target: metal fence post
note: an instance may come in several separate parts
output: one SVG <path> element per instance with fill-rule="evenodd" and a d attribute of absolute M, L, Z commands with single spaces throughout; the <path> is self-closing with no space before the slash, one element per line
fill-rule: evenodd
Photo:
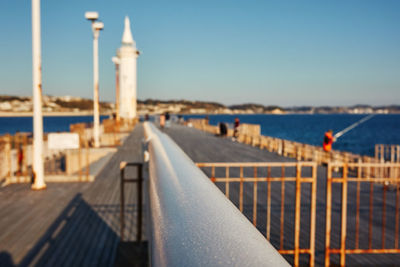
<path fill-rule="evenodd" d="M 332 168 L 331 163 L 328 163 L 327 170 L 326 201 L 326 223 L 325 250 L 325 266 L 328 267 L 330 266 L 330 244 L 331 224 L 331 215 L 332 189 Z"/>
<path fill-rule="evenodd" d="M 125 226 L 124 213 L 125 202 L 124 191 L 124 175 L 126 164 L 126 162 L 121 162 L 120 165 L 120 240 L 123 241 L 124 241 L 124 230 Z"/>
<path fill-rule="evenodd" d="M 143 168 L 142 164 L 139 164 L 137 167 L 138 172 L 137 189 L 137 200 L 138 206 L 137 219 L 137 241 L 142 241 L 142 199 L 143 199 L 142 195 L 143 173 Z"/>
<path fill-rule="evenodd" d="M 139 162 L 130 163 L 122 161 L 120 164 L 120 240 L 124 242 L 125 218 L 125 188 L 124 190 L 125 183 L 136 183 L 137 195 L 137 222 L 136 241 L 142 241 L 142 228 L 143 222 L 142 224 L 143 204 L 143 163 Z M 137 166 L 137 178 L 131 179 L 133 178 L 125 178 L 125 170 L 127 166 Z"/>

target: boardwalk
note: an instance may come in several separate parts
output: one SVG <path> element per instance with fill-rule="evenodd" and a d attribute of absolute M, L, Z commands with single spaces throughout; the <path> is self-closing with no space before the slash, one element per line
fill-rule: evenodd
<path fill-rule="evenodd" d="M 92 183 L 48 183 L 46 190 L 39 192 L 32 192 L 29 184 L 15 184 L 0 189 L 0 266 L 113 266 L 116 258 L 119 241 L 119 161 L 139 161 L 143 130 L 142 126 L 137 126 L 122 146 Z M 126 187 L 127 202 L 126 229 L 126 238 L 131 241 L 135 233 L 134 227 L 135 189 L 133 184 Z"/>
<path fill-rule="evenodd" d="M 233 142 L 228 139 L 224 139 L 187 127 L 175 125 L 165 130 L 185 152 L 196 162 L 260 162 L 264 161 L 277 162 L 293 161 L 293 159 L 285 158 L 251 146 Z M 316 266 L 324 266 L 325 228 L 325 207 L 326 167 L 318 167 L 317 211 L 316 256 Z M 387 254 L 385 255 L 353 255 L 345 257 L 347 266 L 400 266 L 400 257 L 396 254 Z M 376 225 L 380 225 L 381 207 L 381 197 L 382 185 L 376 185 L 374 189 L 374 244 L 381 245 L 380 230 Z M 340 187 L 337 185 L 333 201 L 333 209 L 332 244 L 338 244 L 340 233 L 338 226 L 340 222 Z M 258 212 L 261 218 L 257 220 L 257 228 L 265 235 L 265 216 L 266 210 L 265 203 L 266 187 L 259 186 Z M 280 208 L 275 205 L 272 209 L 271 243 L 279 249 L 279 224 Z M 386 235 L 388 245 L 393 246 L 394 225 L 389 223 L 394 218 L 393 205 L 394 190 L 388 198 L 388 212 Z M 285 247 L 293 247 L 293 216 L 285 213 Z M 350 205 L 348 216 L 348 247 L 354 247 L 354 211 Z M 250 220 L 252 216 L 252 185 L 245 188 L 244 202 L 250 204 L 244 206 L 244 213 Z M 294 211 L 294 197 L 289 193 L 294 192 L 294 183 L 286 183 L 285 210 Z M 302 217 L 308 218 L 307 209 L 307 199 L 309 199 L 309 190 L 302 190 Z M 368 227 L 360 228 L 360 247 L 367 245 Z M 308 224 L 308 220 L 304 220 L 302 224 L 301 243 L 307 241 Z M 232 186 L 230 195 L 233 203 L 237 204 L 238 187 Z M 362 207 L 361 225 L 365 225 L 368 215 L 368 209 Z M 355 189 L 354 183 L 349 189 L 349 201 L 354 201 Z M 280 189 L 273 191 L 272 199 L 280 199 Z M 308 265 L 308 259 L 305 255 L 300 258 L 301 265 Z M 338 255 L 331 255 L 332 264 L 338 264 Z M 368 192 L 364 191 L 361 198 L 368 199 Z M 293 256 L 285 256 L 292 264 Z M 223 185 L 219 187 L 223 189 Z"/>
<path fill-rule="evenodd" d="M 138 161 L 140 157 L 141 140 L 143 136 L 143 128 L 138 125 L 127 140 L 97 177 L 93 183 L 49 183 L 47 190 L 40 192 L 32 192 L 28 184 L 13 185 L 0 189 L 0 266 L 113 266 L 118 258 L 119 232 L 119 162 L 123 160 L 128 161 Z M 292 160 L 246 145 L 219 138 L 197 130 L 181 126 L 174 125 L 165 130 L 195 162 L 230 162 L 259 161 L 288 162 Z M 325 238 L 325 181 L 326 169 L 319 166 L 318 174 L 316 257 L 316 266 L 323 266 Z M 363 255 L 347 256 L 347 266 L 400 266 L 399 255 Z M 135 185 L 128 185 L 126 193 L 128 202 L 126 223 L 128 240 L 133 240 L 135 235 L 134 225 L 135 221 Z M 277 247 L 279 243 L 279 207 L 272 206 L 272 226 L 271 243 Z M 261 218 L 265 211 L 265 187 L 259 186 L 259 210 L 260 218 L 257 222 L 257 228 L 265 235 L 265 217 Z M 288 247 L 293 246 L 293 219 L 290 214 L 285 219 L 285 243 Z M 252 185 L 245 187 L 244 214 L 252 219 L 252 202 Z M 285 209 L 293 212 L 293 184 L 287 183 Z M 377 202 L 374 203 L 375 219 L 379 226 L 379 191 L 381 186 L 375 188 Z M 387 245 L 393 242 L 393 225 L 389 226 L 390 216 L 387 221 Z M 337 230 L 338 219 L 333 220 L 333 230 L 332 243 L 337 242 L 340 234 Z M 360 233 L 362 245 L 366 244 L 367 230 L 363 228 Z M 232 186 L 232 201 L 237 205 L 237 187 Z M 339 212 L 337 197 L 334 201 L 333 214 L 338 218 Z M 380 241 L 380 233 L 378 227 L 374 232 L 374 239 Z M 368 214 L 364 208 L 361 215 L 362 222 L 366 220 Z M 307 265 L 307 258 L 303 255 L 300 259 L 301 265 Z M 303 243 L 307 241 L 307 229 L 301 235 Z M 349 208 L 349 222 L 354 221 L 354 215 Z M 387 207 L 387 213 L 393 214 L 393 204 Z M 354 196 L 354 187 L 349 187 L 349 196 Z M 304 204 L 307 204 L 307 190 L 304 190 Z M 338 263 L 338 256 L 332 256 L 332 263 Z M 388 202 L 393 201 L 392 194 L 388 191 Z M 348 243 L 353 245 L 354 241 L 349 233 Z M 302 215 L 307 218 L 307 211 L 302 208 Z M 278 199 L 279 190 L 272 197 Z M 292 263 L 292 256 L 284 256 Z M 369 194 L 363 194 L 361 198 L 367 198 Z M 133 255 L 129 249 L 126 255 Z M 307 225 L 301 225 L 305 228 L 308 229 Z M 354 227 L 350 227 L 350 234 Z M 310 223 L 305 220 L 304 224 Z"/>

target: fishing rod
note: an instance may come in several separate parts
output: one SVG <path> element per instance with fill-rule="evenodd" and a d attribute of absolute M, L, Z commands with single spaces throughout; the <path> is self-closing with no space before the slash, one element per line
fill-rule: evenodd
<path fill-rule="evenodd" d="M 337 139 L 346 133 L 354 128 L 370 119 L 377 114 L 370 114 L 370 115 L 365 117 L 353 124 L 343 130 L 339 132 L 334 135 L 334 138 Z"/>

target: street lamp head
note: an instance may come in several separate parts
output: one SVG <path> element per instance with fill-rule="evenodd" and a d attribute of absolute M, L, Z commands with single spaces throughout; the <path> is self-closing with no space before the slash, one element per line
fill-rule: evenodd
<path fill-rule="evenodd" d="M 103 22 L 95 21 L 93 24 L 93 28 L 96 30 L 103 30 L 104 26 Z"/>
<path fill-rule="evenodd" d="M 85 17 L 87 20 L 91 20 L 93 22 L 98 19 L 99 15 L 98 12 L 88 11 L 89 12 L 85 12 Z"/>
<path fill-rule="evenodd" d="M 114 56 L 113 58 L 112 56 L 112 62 L 116 65 L 120 64 L 120 59 L 118 57 Z"/>

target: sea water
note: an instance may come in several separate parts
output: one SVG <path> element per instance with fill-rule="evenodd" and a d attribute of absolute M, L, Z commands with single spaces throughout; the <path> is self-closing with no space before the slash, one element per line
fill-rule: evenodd
<path fill-rule="evenodd" d="M 253 114 L 251 115 L 208 115 L 210 125 L 218 125 L 219 122 L 224 122 L 232 125 L 236 116 L 242 123 L 259 124 L 261 127 L 261 134 L 263 135 L 320 146 L 322 144 L 324 133 L 331 128 L 335 134 L 368 115 L 362 114 L 304 114 L 279 115 Z M 400 144 L 400 114 L 392 114 L 384 115 L 378 114 L 373 117 L 342 136 L 333 144 L 333 149 L 344 151 L 352 152 L 357 154 L 373 156 L 375 144 Z M 184 118 L 203 118 L 207 115 L 185 115 Z"/>
<path fill-rule="evenodd" d="M 71 124 L 82 123 L 80 122 L 89 123 L 93 123 L 93 116 L 43 116 L 43 124 L 44 132 L 69 132 L 69 128 Z M 14 134 L 17 132 L 32 132 L 33 126 L 33 122 L 32 117 L 0 117 L 0 135 L 7 134 L 5 133 Z M 100 121 L 107 118 L 109 116 L 100 116 Z"/>
<path fill-rule="evenodd" d="M 315 145 L 321 145 L 325 131 L 332 129 L 335 133 L 340 131 L 368 115 L 344 114 L 320 114 L 306 115 L 302 114 L 280 115 L 252 114 L 252 115 L 183 115 L 184 119 L 193 118 L 203 118 L 207 116 L 211 125 L 218 125 L 219 122 L 223 122 L 233 125 L 234 120 L 237 116 L 241 123 L 259 124 L 261 127 L 261 134 L 288 140 Z M 373 117 L 342 136 L 333 145 L 333 149 L 351 152 L 358 154 L 374 156 L 374 144 L 400 144 L 400 114 L 394 114 L 382 115 L 378 114 Z M 52 116 L 50 117 L 44 117 L 44 132 L 60 132 L 69 131 L 69 125 L 81 122 L 90 123 L 93 121 L 93 116 Z M 0 117 L 0 134 L 20 132 L 32 132 L 32 117 Z M 100 116 L 101 121 L 108 116 Z"/>

